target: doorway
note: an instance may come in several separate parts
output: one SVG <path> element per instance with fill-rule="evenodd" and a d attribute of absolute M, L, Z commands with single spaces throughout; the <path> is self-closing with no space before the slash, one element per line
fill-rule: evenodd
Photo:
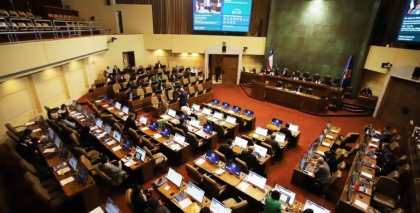
<path fill-rule="evenodd" d="M 237 84 L 238 65 L 239 57 L 238 55 L 213 54 L 209 55 L 209 68 L 213 84 L 235 85 Z M 215 69 L 218 64 L 220 64 L 222 69 L 222 73 L 219 80 L 216 83 Z"/>
<path fill-rule="evenodd" d="M 127 51 L 129 52 L 125 52 L 121 53 L 123 54 L 123 65 L 125 69 L 128 66 L 133 67 L 131 66 L 135 66 L 135 60 L 134 51 Z"/>

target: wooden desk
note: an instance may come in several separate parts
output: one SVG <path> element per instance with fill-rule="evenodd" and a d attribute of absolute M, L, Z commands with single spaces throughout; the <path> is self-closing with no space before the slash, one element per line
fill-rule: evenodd
<path fill-rule="evenodd" d="M 154 178 L 154 159 L 149 158 L 151 157 L 146 156 L 144 162 L 136 162 L 133 164 L 127 167 L 124 162 L 124 166 L 130 170 L 130 171 L 136 175 L 139 175 L 141 181 L 146 182 Z M 126 159 L 126 158 L 129 153 L 129 151 L 123 148 L 114 151 L 114 150 L 117 146 L 121 146 L 122 148 L 122 143 L 118 143 L 113 139 L 106 141 L 105 142 L 104 137 L 100 138 L 99 138 L 97 134 L 94 134 L 94 135 L 102 146 L 109 152 L 113 154 L 117 159 L 121 160 Z"/>
<path fill-rule="evenodd" d="M 240 182 L 235 188 L 242 192 L 254 200 L 258 202 L 260 202 L 264 200 L 264 199 L 270 191 L 273 188 L 267 185 L 265 186 L 264 190 L 262 190 L 253 186 L 253 185 L 244 180 Z"/>
<path fill-rule="evenodd" d="M 53 167 L 61 164 L 65 161 L 67 163 L 67 167 L 69 167 L 68 160 L 67 158 L 65 159 L 60 156 L 56 155 L 51 155 L 51 156 L 42 154 L 48 166 L 51 170 L 55 179 L 57 180 L 63 191 L 67 197 L 72 197 L 74 196 L 82 193 L 91 187 L 95 185 L 95 181 L 94 180 L 89 174 L 88 179 L 88 180 L 86 184 L 84 184 L 77 180 L 77 172 L 72 170 L 72 169 L 68 172 L 62 175 L 59 175 L 56 170 L 54 172 Z M 73 176 L 75 180 L 63 186 L 60 181 Z M 42 145 L 39 145 L 38 149 L 41 154 L 47 148 Z"/>
<path fill-rule="evenodd" d="M 246 130 L 250 130 L 255 129 L 256 121 L 256 117 L 249 117 L 242 113 L 236 113 L 229 109 L 225 109 L 220 106 L 213 105 L 212 103 L 205 103 L 202 105 L 212 109 L 237 118 L 241 128 Z"/>
<path fill-rule="evenodd" d="M 183 187 L 179 188 L 169 181 L 165 181 L 167 182 L 158 187 L 158 192 L 160 193 L 175 206 L 180 210 L 183 212 L 192 213 L 199 213 L 202 207 L 209 207 L 211 203 L 210 199 L 206 197 L 203 198 L 203 204 L 199 204 L 191 198 L 192 204 L 184 208 L 182 208 L 176 200 L 175 197 L 178 193 L 184 191 L 186 188 L 187 184 L 183 181 L 182 186 Z"/>
<path fill-rule="evenodd" d="M 152 138 L 156 143 L 163 145 L 164 149 L 161 151 L 166 155 L 167 155 L 170 160 L 180 165 L 187 163 L 189 159 L 190 155 L 190 147 L 188 143 L 184 141 L 184 145 L 182 146 L 178 144 L 171 140 L 173 136 L 172 134 L 169 139 L 162 136 L 159 132 L 154 131 L 148 127 L 139 127 L 139 129 L 143 134 L 148 136 Z"/>
<path fill-rule="evenodd" d="M 225 172 L 219 175 L 215 173 L 216 170 L 220 168 L 225 169 L 225 163 L 220 161 L 218 165 L 210 163 L 210 162 L 206 160 L 204 156 L 203 156 L 201 157 L 200 157 L 194 161 L 194 165 L 207 172 L 208 173 L 210 173 L 221 181 L 233 187 L 237 186 L 241 181 L 245 178 L 246 174 L 242 173 L 238 176 L 231 174 L 227 171 L 225 170 Z M 202 159 L 204 160 L 199 160 Z"/>
<path fill-rule="evenodd" d="M 261 166 L 263 166 L 267 167 L 269 160 L 270 162 L 271 157 L 272 156 L 267 154 L 265 157 L 257 157 L 258 160 Z M 231 147 L 233 152 L 235 152 L 238 156 L 244 149 L 236 145 L 235 145 Z"/>
<path fill-rule="evenodd" d="M 98 106 L 104 109 L 113 115 L 118 119 L 124 121 L 128 118 L 128 114 L 126 114 L 120 110 L 116 109 L 114 106 L 110 106 L 109 103 L 106 102 L 102 100 L 97 100 L 93 102 Z M 121 109 L 123 106 L 122 104 Z"/>
<path fill-rule="evenodd" d="M 295 93 L 297 92 L 284 89 L 279 89 L 272 86 L 266 85 L 264 90 L 265 94 L 265 99 L 266 101 L 289 107 L 295 109 L 312 114 L 316 114 L 325 113 L 327 109 L 327 100 L 323 98 L 317 96 L 300 93 Z"/>

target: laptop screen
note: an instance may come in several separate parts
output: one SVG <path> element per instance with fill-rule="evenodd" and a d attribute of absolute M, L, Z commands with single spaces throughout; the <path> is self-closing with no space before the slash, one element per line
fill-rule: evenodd
<path fill-rule="evenodd" d="M 85 167 L 82 163 L 79 167 L 78 171 L 77 176 L 79 180 L 82 184 L 87 184 L 89 175 L 89 172 L 86 167 Z"/>
<path fill-rule="evenodd" d="M 194 119 L 190 121 L 190 125 L 197 128 L 200 128 L 200 121 L 195 119 Z"/>
<path fill-rule="evenodd" d="M 185 137 L 177 133 L 175 133 L 174 140 L 175 142 L 181 145 L 184 145 L 185 139 Z"/>
<path fill-rule="evenodd" d="M 222 103 L 222 108 L 227 109 L 231 108 L 230 107 L 230 104 L 225 102 Z"/>
<path fill-rule="evenodd" d="M 112 199 L 108 197 L 107 200 L 105 210 L 106 213 L 120 213 L 120 210 L 115 204 L 112 200 Z"/>
<path fill-rule="evenodd" d="M 228 161 L 226 164 L 226 170 L 231 174 L 233 174 L 239 176 L 241 172 L 241 168 L 240 165 L 233 161 Z"/>
<path fill-rule="evenodd" d="M 211 110 L 209 108 L 203 107 L 203 111 L 202 109 L 203 114 L 210 115 L 211 115 Z"/>
<path fill-rule="evenodd" d="M 213 99 L 212 102 L 213 105 L 218 105 L 219 104 L 219 100 L 215 99 Z"/>
<path fill-rule="evenodd" d="M 199 111 L 200 110 L 200 106 L 196 104 L 194 104 L 193 103 L 192 108 L 194 111 Z"/>
<path fill-rule="evenodd" d="M 156 121 L 152 121 L 149 126 L 149 128 L 153 130 L 154 131 L 156 131 L 158 128 L 158 123 Z"/>
<path fill-rule="evenodd" d="M 221 202 L 214 198 L 213 197 L 210 205 L 210 211 L 216 213 L 230 213 L 233 211 L 228 207 L 226 206 Z"/>
<path fill-rule="evenodd" d="M 145 149 L 144 151 L 141 147 L 137 146 L 136 148 L 135 159 L 140 161 L 143 162 L 145 161 L 146 154 Z"/>
<path fill-rule="evenodd" d="M 207 124 L 205 124 L 203 128 L 203 130 L 204 132 L 209 134 L 213 134 L 213 127 L 211 125 Z"/>
<path fill-rule="evenodd" d="M 61 147 L 61 140 L 58 136 L 55 138 L 55 142 L 54 142 L 57 148 L 60 149 Z"/>
<path fill-rule="evenodd" d="M 162 127 L 161 132 L 162 136 L 166 138 L 170 138 L 169 137 L 171 133 L 170 129 L 166 127 Z"/>
<path fill-rule="evenodd" d="M 72 103 L 72 107 L 75 108 L 76 108 L 77 104 L 76 100 L 73 100 Z"/>
<path fill-rule="evenodd" d="M 237 113 L 241 111 L 241 107 L 238 106 L 234 106 L 232 110 L 233 112 Z"/>
<path fill-rule="evenodd" d="M 130 140 L 129 139 L 125 139 L 123 143 L 124 148 L 127 150 L 131 150 L 132 146 L 132 144 Z"/>
<path fill-rule="evenodd" d="M 236 124 L 236 118 L 231 116 L 227 116 L 226 118 L 226 122 L 230 123 L 231 124 Z"/>
<path fill-rule="evenodd" d="M 289 205 L 293 205 L 295 199 L 296 193 L 293 192 L 277 184 L 276 184 L 274 188 L 274 190 L 278 191 L 280 194 L 280 200 L 288 204 Z"/>
<path fill-rule="evenodd" d="M 289 130 L 294 132 L 298 132 L 299 126 L 298 125 L 292 124 L 290 122 L 289 126 Z"/>
<path fill-rule="evenodd" d="M 98 118 L 96 121 L 96 126 L 100 128 L 102 128 L 103 121 L 102 120 Z"/>
<path fill-rule="evenodd" d="M 208 151 L 206 154 L 206 159 L 213 164 L 215 164 L 219 163 L 220 159 L 220 156 L 216 154 L 216 153 L 212 151 Z"/>
<path fill-rule="evenodd" d="M 248 141 L 238 136 L 236 136 L 233 144 L 238 146 L 242 148 L 246 148 L 248 143 Z"/>
<path fill-rule="evenodd" d="M 105 126 L 105 131 L 107 134 L 111 134 L 110 133 L 112 130 L 111 126 L 107 124 Z"/>
<path fill-rule="evenodd" d="M 199 203 L 201 204 L 203 200 L 205 192 L 194 184 L 190 182 L 189 182 L 186 189 L 186 193 Z"/>
<path fill-rule="evenodd" d="M 279 133 L 276 133 L 275 138 L 274 140 L 280 143 L 283 143 L 284 142 L 286 137 L 285 134 L 281 133 L 277 132 Z"/>
<path fill-rule="evenodd" d="M 128 114 L 129 112 L 129 107 L 125 106 L 124 105 L 122 109 L 123 113 Z"/>
<path fill-rule="evenodd" d="M 327 209 L 314 202 L 310 200 L 307 200 L 303 208 L 303 210 L 310 209 L 312 209 L 314 213 L 329 213 L 331 212 Z"/>
<path fill-rule="evenodd" d="M 113 134 L 113 138 L 119 143 L 121 139 L 121 133 L 119 133 L 119 132 L 114 130 Z"/>
<path fill-rule="evenodd" d="M 267 135 L 268 131 L 269 130 L 261 127 L 257 127 L 255 131 L 255 133 L 256 133 L 265 137 Z"/>
<path fill-rule="evenodd" d="M 219 112 L 214 112 L 214 113 L 213 117 L 220 120 L 223 119 L 223 114 Z"/>
<path fill-rule="evenodd" d="M 266 156 L 267 152 L 267 148 L 260 146 L 256 144 L 254 144 L 254 152 L 258 153 L 259 156 L 264 157 Z"/>
<path fill-rule="evenodd" d="M 53 129 L 51 128 L 48 129 L 48 134 L 49 140 L 53 140 L 55 134 Z"/>
<path fill-rule="evenodd" d="M 77 160 L 76 156 L 73 155 L 69 160 L 69 164 L 71 168 L 75 171 L 77 171 L 78 160 Z"/>
<path fill-rule="evenodd" d="M 76 110 L 80 112 L 82 109 L 82 107 L 79 103 L 78 105 L 77 103 Z"/>
<path fill-rule="evenodd" d="M 244 112 L 245 115 L 249 117 L 253 117 L 254 113 L 253 111 L 245 109 Z"/>
<path fill-rule="evenodd" d="M 143 116 L 142 117 L 141 115 L 139 120 L 141 125 L 146 125 L 147 123 L 147 117 Z"/>
<path fill-rule="evenodd" d="M 115 104 L 115 108 L 119 110 L 121 109 L 121 103 L 117 102 Z"/>
<path fill-rule="evenodd" d="M 263 177 L 252 171 L 250 171 L 248 175 L 246 180 L 253 185 L 263 190 L 264 190 L 266 183 L 266 181 L 267 179 Z"/>
<path fill-rule="evenodd" d="M 167 175 L 167 179 L 178 187 L 181 187 L 181 183 L 182 183 L 183 176 L 175 171 L 174 169 L 170 168 L 169 169 Z"/>
<path fill-rule="evenodd" d="M 299 164 L 301 165 L 299 165 L 301 170 L 305 170 L 303 169 L 305 168 L 307 163 L 307 159 L 304 157 L 300 160 Z"/>
<path fill-rule="evenodd" d="M 176 111 L 172 109 L 168 109 L 168 115 L 172 117 L 176 117 Z"/>
<path fill-rule="evenodd" d="M 283 121 L 275 118 L 272 119 L 272 124 L 278 127 L 280 127 L 282 125 Z"/>

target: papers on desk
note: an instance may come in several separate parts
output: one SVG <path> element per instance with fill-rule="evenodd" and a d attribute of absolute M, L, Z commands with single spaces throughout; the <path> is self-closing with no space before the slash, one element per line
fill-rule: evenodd
<path fill-rule="evenodd" d="M 30 126 L 35 124 L 35 122 L 29 122 L 24 125 L 26 126 Z"/>
<path fill-rule="evenodd" d="M 361 201 L 357 199 L 356 198 L 354 204 L 359 207 L 363 209 L 367 210 L 368 206 L 368 205 Z"/>
<path fill-rule="evenodd" d="M 332 129 L 329 130 L 334 133 L 338 133 L 338 130 Z"/>
<path fill-rule="evenodd" d="M 76 179 L 72 176 L 70 177 L 69 177 L 60 181 L 60 183 L 63 187 L 64 186 L 69 183 L 75 180 Z"/>
<path fill-rule="evenodd" d="M 239 184 L 238 184 L 237 188 L 238 188 L 243 191 L 246 191 L 247 189 L 250 185 L 250 184 L 244 181 L 243 181 Z"/>
<path fill-rule="evenodd" d="M 126 116 L 122 117 L 122 121 L 123 119 L 124 121 L 128 118 L 127 114 Z"/>
<path fill-rule="evenodd" d="M 378 145 L 377 144 L 369 143 L 368 146 L 376 148 L 378 148 Z"/>
<path fill-rule="evenodd" d="M 97 136 L 99 139 L 103 138 L 106 134 L 106 132 L 104 132 L 102 133 Z"/>
<path fill-rule="evenodd" d="M 368 173 L 362 171 L 361 174 L 361 175 L 370 179 L 372 179 L 372 175 Z"/>
<path fill-rule="evenodd" d="M 190 198 L 187 198 L 179 202 L 179 207 L 180 205 L 181 209 L 183 209 L 191 205 L 192 204 L 192 200 L 191 202 Z"/>
<path fill-rule="evenodd" d="M 37 129 L 32 130 L 32 132 L 37 132 L 41 131 L 41 128 L 37 128 Z"/>
<path fill-rule="evenodd" d="M 161 115 L 161 118 L 166 119 L 164 120 L 170 119 L 172 118 L 168 115 L 164 114 L 165 115 Z"/>
<path fill-rule="evenodd" d="M 328 135 L 327 133 L 326 138 L 330 139 L 334 139 L 335 138 L 331 135 Z"/>
<path fill-rule="evenodd" d="M 322 142 L 322 146 L 329 147 L 331 146 L 331 144 L 326 142 Z"/>
<path fill-rule="evenodd" d="M 374 142 L 378 142 L 381 141 L 377 138 L 372 137 L 374 138 L 370 139 Z"/>
<path fill-rule="evenodd" d="M 322 156 L 325 156 L 324 152 L 317 150 L 316 153 Z"/>
<path fill-rule="evenodd" d="M 123 112 L 119 112 L 119 113 L 117 114 L 121 116 L 125 114 Z"/>
<path fill-rule="evenodd" d="M 119 150 L 123 148 L 119 145 L 112 148 L 112 149 L 114 152 Z"/>
<path fill-rule="evenodd" d="M 175 143 L 173 144 L 171 144 L 170 147 L 172 150 L 177 151 L 181 149 L 181 146 L 179 144 Z"/>
<path fill-rule="evenodd" d="M 59 175 L 63 175 L 71 170 L 70 169 L 69 167 L 64 167 L 66 168 L 63 168 L 57 171 L 58 176 Z"/>
<path fill-rule="evenodd" d="M 108 104 L 104 104 L 104 105 L 101 106 L 103 107 L 108 107 L 109 105 Z M 112 108 L 112 107 L 113 106 L 109 107 Z"/>
<path fill-rule="evenodd" d="M 114 108 L 112 107 L 109 107 L 105 109 L 109 110 L 112 110 Z"/>
<path fill-rule="evenodd" d="M 218 175 L 220 175 L 224 173 L 226 171 L 224 169 L 220 168 L 217 169 L 213 172 Z"/>
<path fill-rule="evenodd" d="M 221 120 L 220 125 L 224 125 L 225 123 L 226 122 L 222 121 Z"/>
<path fill-rule="evenodd" d="M 231 114 L 235 113 L 234 112 L 233 110 L 228 110 L 227 112 Z"/>
<path fill-rule="evenodd" d="M 255 137 L 259 137 L 259 135 L 255 133 L 253 133 L 252 136 Z"/>
<path fill-rule="evenodd" d="M 101 207 L 99 207 L 101 206 L 97 207 L 88 213 L 105 213 Z"/>
<path fill-rule="evenodd" d="M 158 139 L 162 137 L 162 135 L 158 133 L 155 133 L 153 136 L 154 139 Z"/>
<path fill-rule="evenodd" d="M 48 148 L 43 151 L 44 154 L 51 153 L 55 152 L 56 148 Z"/>
<path fill-rule="evenodd" d="M 136 163 L 134 160 L 131 159 L 126 162 L 124 164 L 126 167 L 130 167 Z"/>
<path fill-rule="evenodd" d="M 110 146 L 116 143 L 116 141 L 112 139 L 113 140 L 111 140 L 108 142 L 107 143 L 108 146 Z"/>
<path fill-rule="evenodd" d="M 148 127 L 145 127 L 141 128 L 141 131 L 145 131 L 149 129 Z"/>
<path fill-rule="evenodd" d="M 60 170 L 67 166 L 67 163 L 65 162 L 62 163 L 57 165 L 53 167 L 53 170 L 56 171 Z"/>
<path fill-rule="evenodd" d="M 168 185 L 164 187 L 164 191 L 165 189 L 166 191 L 170 189 L 170 186 Z"/>
<path fill-rule="evenodd" d="M 204 163 L 205 161 L 205 159 L 201 158 L 200 158 L 196 160 L 195 163 L 196 165 L 200 165 Z"/>
<path fill-rule="evenodd" d="M 98 103 L 102 101 L 103 100 L 97 100 L 94 102 Z"/>

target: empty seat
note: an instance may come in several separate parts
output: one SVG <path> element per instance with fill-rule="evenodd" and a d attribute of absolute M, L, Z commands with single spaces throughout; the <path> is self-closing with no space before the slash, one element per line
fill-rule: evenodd
<path fill-rule="evenodd" d="M 397 207 L 399 196 L 399 182 L 388 177 L 382 176 L 380 177 L 379 177 L 376 183 L 375 188 L 373 192 L 372 201 L 377 205 L 387 208 L 394 209 Z"/>
<path fill-rule="evenodd" d="M 193 167 L 191 164 L 187 163 L 185 168 L 186 168 L 187 175 L 188 175 L 191 180 L 192 178 L 192 182 L 197 183 L 195 184 L 199 184 L 201 183 L 203 178 L 203 174 L 199 172 L 197 168 Z"/>

